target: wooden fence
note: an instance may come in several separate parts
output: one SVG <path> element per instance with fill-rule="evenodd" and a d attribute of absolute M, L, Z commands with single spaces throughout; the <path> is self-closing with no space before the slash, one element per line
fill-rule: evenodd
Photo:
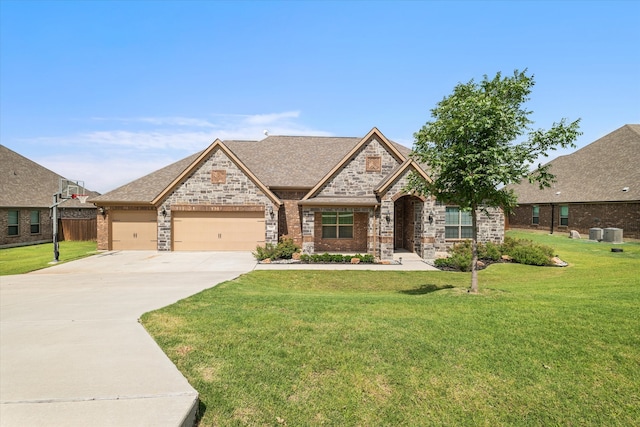
<path fill-rule="evenodd" d="M 97 238 L 97 220 L 94 218 L 90 219 L 60 219 L 59 236 L 61 241 L 95 241 Z"/>

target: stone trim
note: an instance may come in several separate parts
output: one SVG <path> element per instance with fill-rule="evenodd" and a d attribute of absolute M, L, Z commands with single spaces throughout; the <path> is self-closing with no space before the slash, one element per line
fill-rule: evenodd
<path fill-rule="evenodd" d="M 224 205 L 202 204 L 194 204 L 190 205 L 180 204 L 171 204 L 171 210 L 174 211 L 209 212 L 244 212 L 249 211 L 256 212 L 265 210 L 265 205 Z"/>

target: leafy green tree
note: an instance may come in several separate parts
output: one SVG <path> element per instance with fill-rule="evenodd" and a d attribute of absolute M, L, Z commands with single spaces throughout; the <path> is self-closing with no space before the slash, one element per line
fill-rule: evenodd
<path fill-rule="evenodd" d="M 432 121 L 428 121 L 415 135 L 414 157 L 420 162 L 428 165 L 433 181 L 427 181 L 415 174 L 410 177 L 408 189 L 424 195 L 431 195 L 443 203 L 457 205 L 464 210 L 471 211 L 473 232 L 471 292 L 478 292 L 477 265 L 477 214 L 489 207 L 499 207 L 509 214 L 517 204 L 514 192 L 505 188 L 508 184 L 517 183 L 526 177 L 532 183 L 537 182 L 541 188 L 550 186 L 554 178 L 549 169 L 549 165 L 539 166 L 534 172 L 530 172 L 530 167 L 538 158 L 559 147 L 575 147 L 574 142 L 579 135 L 579 119 L 570 123 L 563 119 L 548 130 L 534 130 L 529 127 L 533 123 L 529 118 L 531 112 L 524 107 L 534 83 L 534 76 L 515 70 L 513 76 L 503 77 L 499 72 L 492 80 L 485 76 L 481 82 L 470 81 L 456 85 L 452 94 L 440 101 L 431 112 Z"/>

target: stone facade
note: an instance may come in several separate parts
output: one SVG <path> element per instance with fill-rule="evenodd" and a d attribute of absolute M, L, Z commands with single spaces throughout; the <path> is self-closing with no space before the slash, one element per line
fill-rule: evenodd
<path fill-rule="evenodd" d="M 578 203 L 556 204 L 554 208 L 549 204 L 538 204 L 539 210 L 538 224 L 533 224 L 533 204 L 523 204 L 517 207 L 508 219 L 509 226 L 515 228 L 524 228 L 551 231 L 551 220 L 553 211 L 554 232 L 568 232 L 573 229 L 584 235 L 588 236 L 590 228 L 622 228 L 624 237 L 640 239 L 640 202 L 620 202 L 618 203 Z M 560 206 L 568 206 L 568 225 L 560 225 Z"/>
<path fill-rule="evenodd" d="M 212 206 L 264 206 L 266 227 L 265 232 L 265 243 L 278 243 L 278 208 L 262 191 L 221 149 L 217 147 L 210 156 L 165 199 L 158 209 L 158 251 L 170 251 L 172 242 L 171 209 L 173 205 L 187 205 L 207 207 Z M 163 209 L 166 215 L 162 215 Z"/>
<path fill-rule="evenodd" d="M 318 196 L 350 196 L 354 197 L 373 196 L 375 187 L 400 164 L 385 148 L 376 138 L 373 138 L 359 150 L 348 164 L 334 177 L 320 189 Z M 380 158 L 380 166 L 379 170 L 370 170 L 367 166 L 367 160 L 374 158 Z"/>

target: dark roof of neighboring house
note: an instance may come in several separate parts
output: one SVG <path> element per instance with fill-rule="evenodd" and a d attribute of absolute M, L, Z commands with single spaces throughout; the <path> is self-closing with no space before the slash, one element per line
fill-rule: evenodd
<path fill-rule="evenodd" d="M 268 188 L 291 188 L 310 189 L 316 184 L 356 146 L 363 139 L 355 137 L 279 136 L 269 136 L 261 141 L 243 141 L 233 140 L 221 142 Z M 101 196 L 89 199 L 92 203 L 106 202 L 149 203 L 165 190 L 168 186 L 196 160 L 202 152 L 199 152 L 118 188 Z M 394 147 L 405 156 L 408 156 L 411 150 L 394 142 Z"/>
<path fill-rule="evenodd" d="M 603 137 L 571 154 L 559 157 L 550 162 L 550 172 L 556 176 L 556 182 L 549 188 L 542 190 L 535 184 L 530 184 L 524 179 L 520 184 L 507 187 L 513 188 L 518 196 L 518 204 L 547 203 L 611 202 L 628 201 L 640 201 L 640 124 L 627 124 Z"/>
<path fill-rule="evenodd" d="M 2 145 L 0 145 L 0 207 L 36 208 L 50 207 L 53 203 L 53 195 L 59 193 L 60 181 L 63 177 Z M 77 200 L 69 199 L 58 206 L 68 208 L 96 208 L 90 203 L 82 204 Z M 88 195 L 96 195 L 100 193 L 88 191 Z"/>

